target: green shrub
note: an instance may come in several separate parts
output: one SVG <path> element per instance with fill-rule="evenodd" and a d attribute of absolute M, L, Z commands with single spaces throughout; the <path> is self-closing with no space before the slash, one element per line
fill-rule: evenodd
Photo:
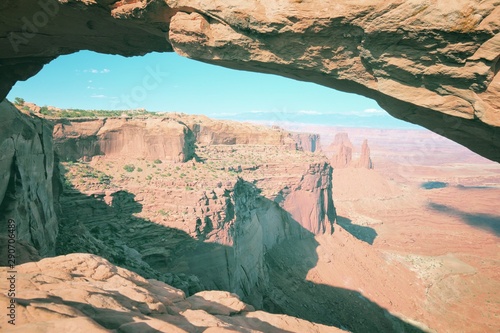
<path fill-rule="evenodd" d="M 132 164 L 128 164 L 124 166 L 123 169 L 128 172 L 133 172 L 135 170 L 135 166 Z"/>
<path fill-rule="evenodd" d="M 137 172 L 141 172 L 144 170 L 142 168 L 138 167 L 137 170 Z"/>
<path fill-rule="evenodd" d="M 51 115 L 54 114 L 50 111 L 49 110 L 46 106 L 44 106 L 40 108 L 40 113 L 44 115 Z"/>
<path fill-rule="evenodd" d="M 157 159 L 153 161 L 153 163 L 158 164 L 162 164 L 162 161 L 159 159 Z"/>
<path fill-rule="evenodd" d="M 21 106 L 25 104 L 25 100 L 23 98 L 17 97 L 16 97 L 14 101 L 14 104 L 18 106 Z"/>
<path fill-rule="evenodd" d="M 163 216 L 168 216 L 169 214 L 169 212 L 162 209 L 158 211 L 159 214 Z"/>
<path fill-rule="evenodd" d="M 111 180 L 111 177 L 104 174 L 100 174 L 98 178 L 99 182 L 102 184 L 104 184 L 109 185 Z"/>

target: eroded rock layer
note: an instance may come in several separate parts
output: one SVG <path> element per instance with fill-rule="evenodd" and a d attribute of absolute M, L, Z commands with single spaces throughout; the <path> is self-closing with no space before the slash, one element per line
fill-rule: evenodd
<path fill-rule="evenodd" d="M 153 51 L 173 51 L 194 59 L 232 68 L 277 74 L 367 96 L 376 100 L 383 108 L 396 117 L 421 125 L 450 138 L 491 159 L 500 161 L 500 118 L 498 61 L 500 52 L 500 8 L 496 0 L 477 1 L 463 0 L 451 3 L 443 1 L 386 1 L 374 0 L 359 2 L 330 0 L 326 1 L 253 1 L 147 0 L 124 1 L 104 0 L 26 0 L 22 1 L 4 1 L 0 6 L 0 78 L 0 97 L 4 97 L 15 82 L 33 76 L 47 63 L 58 56 L 85 49 L 111 54 L 138 55 Z"/>

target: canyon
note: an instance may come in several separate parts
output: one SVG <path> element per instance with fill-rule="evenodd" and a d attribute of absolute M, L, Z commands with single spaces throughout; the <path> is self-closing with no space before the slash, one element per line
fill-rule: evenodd
<path fill-rule="evenodd" d="M 157 284 L 162 281 L 180 288 L 174 301 L 182 301 L 183 294 L 192 297 L 179 308 L 164 310 L 173 303 L 169 298 L 165 299 L 157 314 L 175 314 L 180 318 L 193 314 L 185 326 L 178 317 L 171 326 L 148 317 L 147 325 L 169 332 L 176 323 L 178 332 L 187 327 L 188 332 L 204 331 L 211 325 L 234 327 L 233 331 L 257 330 L 259 326 L 252 320 L 245 322 L 235 318 L 227 319 L 235 324 L 209 324 L 224 306 L 238 304 L 239 308 L 226 314 L 240 313 L 249 314 L 254 308 L 239 301 L 238 296 L 262 309 L 270 286 L 267 280 L 269 267 L 264 254 L 287 239 L 308 238 L 331 229 L 336 215 L 331 193 L 332 169 L 326 160 L 302 149 L 301 145 L 313 147 L 318 137 L 302 134 L 291 134 L 281 129 L 219 121 L 184 115 L 90 119 L 66 119 L 32 116 L 36 109 L 21 113 L 10 103 L 2 102 L 2 111 L 6 126 L 4 146 L 14 145 L 13 154 L 5 156 L 6 170 L 12 170 L 3 181 L 2 218 L 16 220 L 18 232 L 17 264 L 38 260 L 42 257 L 80 252 L 97 254 L 155 281 L 151 288 L 158 294 Z M 51 324 L 55 330 L 82 324 L 81 330 L 114 327 L 125 330 L 131 319 L 115 319 L 104 311 L 96 317 L 75 304 L 93 304 L 87 296 L 75 297 L 64 294 L 64 303 L 53 302 L 60 295 L 55 288 L 43 296 L 57 314 Z M 41 329 L 50 319 L 29 297 L 39 293 L 41 286 L 34 289 L 21 284 L 19 294 L 27 297 L 18 299 L 21 331 Z M 263 314 L 262 331 L 275 327 L 278 333 L 283 326 L 298 332 L 335 332 L 335 328 L 293 319 L 299 326 L 289 327 L 287 316 Z M 74 260 L 85 261 L 86 265 L 100 267 L 83 273 L 93 277 L 105 267 L 112 273 L 118 269 L 104 259 L 97 257 L 77 257 L 65 266 L 72 273 Z M 45 130 L 44 151 L 24 162 L 22 146 L 38 146 Z M 44 178 L 31 179 L 25 175 L 42 161 L 50 166 L 50 174 L 42 167 Z M 49 272 L 66 260 L 59 256 L 51 262 L 41 260 L 35 266 Z M 23 200 L 22 193 L 30 194 L 35 184 L 52 197 L 33 196 Z M 31 207 L 48 207 L 48 213 L 55 212 L 52 225 L 38 214 L 46 212 Z M 74 307 L 69 316 L 75 319 L 88 316 L 89 320 L 63 321 L 69 305 Z M 90 281 L 85 288 L 111 288 L 110 284 Z M 6 265 L 7 235 L 2 238 L 2 265 Z M 78 282 L 59 271 L 60 283 L 74 284 Z M 125 296 L 134 288 L 137 278 L 133 278 L 123 290 Z M 19 126 L 24 126 L 23 142 L 14 135 Z M 236 294 L 206 293 L 209 289 L 228 290 Z M 177 158 L 185 152 L 192 157 L 188 162 Z M 196 314 L 196 304 L 210 313 Z M 287 207 L 294 208 L 301 199 L 302 208 L 287 212 Z M 137 310 L 131 307 L 125 309 L 132 318 Z M 115 296 L 107 302 L 122 302 L 122 297 Z M 179 128 L 165 136 L 153 134 Z M 39 219 L 17 214 L 29 212 Z M 139 136 L 148 142 L 132 140 Z M 24 274 L 20 281 L 30 283 Z M 145 155 L 131 155 L 136 150 Z M 116 276 L 130 276 L 130 271 Z M 172 288 L 165 284 L 168 294 Z M 195 328 L 199 322 L 203 328 Z"/>
<path fill-rule="evenodd" d="M 369 97 L 397 118 L 420 125 L 449 138 L 494 161 L 500 162 L 499 98 L 500 12 L 498 0 L 446 2 L 438 1 L 308 1 L 87 0 L 7 0 L 0 3 L 0 179 L 0 220 L 17 222 L 18 326 L 0 326 L 6 332 L 44 331 L 283 332 L 497 332 L 499 328 L 499 215 L 496 202 L 500 192 L 500 167 L 436 135 L 417 131 L 302 128 L 298 131 L 211 119 L 201 116 L 139 112 L 78 118 L 57 116 L 61 109 L 49 108 L 56 116 L 46 116 L 35 105 L 19 110 L 4 99 L 15 83 L 32 77 L 55 58 L 83 50 L 131 56 L 155 52 L 174 52 L 192 59 L 234 69 L 275 74 Z M 8 237 L 3 229 L 0 235 L 0 266 L 6 266 Z M 2 292 L 0 302 L 4 309 L 10 300 Z"/>
<path fill-rule="evenodd" d="M 481 1 L 461 0 L 452 4 L 439 1 L 385 1 L 373 0 L 360 2 L 342 1 L 248 1 L 148 0 L 117 1 L 113 0 L 27 0 L 20 2 L 9 0 L 0 4 L 0 99 L 4 98 L 15 83 L 35 75 L 47 63 L 59 56 L 83 50 L 127 56 L 142 55 L 151 52 L 172 52 L 201 61 L 226 67 L 281 75 L 290 78 L 317 83 L 331 88 L 363 95 L 375 100 L 393 116 L 420 125 L 449 138 L 492 160 L 500 161 L 498 101 L 500 92 L 498 71 L 500 24 L 497 0 Z"/>
<path fill-rule="evenodd" d="M 424 131 L 409 131 L 303 127 L 290 130 L 175 113 L 69 118 L 50 116 L 2 102 L 3 146 L 12 148 L 2 157 L 7 172 L 1 183 L 4 195 L 0 212 L 3 219 L 14 216 L 19 229 L 18 258 L 20 277 L 19 330 L 36 330 L 49 325 L 55 329 L 79 326 L 81 330 L 103 329 L 205 332 L 215 331 L 310 332 L 454 332 L 497 331 L 498 314 L 498 212 L 494 200 L 499 194 L 500 168 L 465 149 Z M 332 149 L 348 146 L 355 159 L 347 168 L 331 168 L 337 159 Z M 71 284 L 82 290 L 78 294 L 66 292 Z M 39 154 L 24 154 L 28 147 Z M 405 138 L 395 143 L 387 137 Z M 155 135 L 165 129 L 170 135 Z M 2 294 L 2 305 L 9 300 Z"/>

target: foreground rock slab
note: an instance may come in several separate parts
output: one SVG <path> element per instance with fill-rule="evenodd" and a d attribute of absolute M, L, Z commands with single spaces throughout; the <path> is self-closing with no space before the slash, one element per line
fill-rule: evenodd
<path fill-rule="evenodd" d="M 111 264 L 103 258 L 88 254 L 72 254 L 65 256 L 44 259 L 38 262 L 24 264 L 17 267 L 16 282 L 16 317 L 15 326 L 2 321 L 0 325 L 2 332 L 143 332 L 193 333 L 200 332 L 288 332 L 315 333 L 344 332 L 339 329 L 313 323 L 284 315 L 276 315 L 258 311 L 240 301 L 236 295 L 221 291 L 206 291 L 195 295 L 186 299 L 183 292 L 157 280 L 147 280 L 134 273 Z M 5 290 L 0 295 L 0 303 L 4 310 L 10 301 Z M 1 268 L 2 276 L 7 275 L 7 268 Z"/>

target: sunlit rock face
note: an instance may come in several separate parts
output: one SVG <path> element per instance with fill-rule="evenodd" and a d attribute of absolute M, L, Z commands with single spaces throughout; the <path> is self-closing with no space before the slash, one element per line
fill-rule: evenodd
<path fill-rule="evenodd" d="M 79 159 L 90 159 L 95 156 L 102 155 L 115 157 L 158 159 L 176 162 L 184 162 L 192 158 L 194 154 L 194 135 L 187 126 L 177 121 L 168 119 L 135 119 L 123 117 L 124 118 L 94 119 L 72 120 L 73 121 L 61 120 L 56 123 L 54 130 L 55 149 L 59 156 L 63 156 L 65 160 L 75 161 Z"/>
<path fill-rule="evenodd" d="M 57 56 L 85 49 L 112 54 L 139 55 L 154 51 L 166 52 L 174 50 L 183 56 L 231 68 L 277 74 L 367 96 L 374 99 L 395 117 L 421 125 L 450 138 L 491 159 L 500 161 L 500 101 L 500 79 L 497 74 L 500 49 L 500 8 L 495 0 L 482 1 L 462 0 L 451 3 L 444 1 L 385 1 L 373 0 L 360 2 L 331 0 L 287 1 L 246 1 L 152 0 L 130 1 L 91 0 L 26 0 L 21 2 L 11 0 L 0 3 L 0 15 L 2 22 L 0 29 L 0 97 L 4 97 L 16 81 L 28 79 Z"/>
<path fill-rule="evenodd" d="M 355 166 L 359 168 L 373 169 L 374 167 L 373 163 L 370 156 L 370 149 L 368 145 L 368 141 L 369 140 L 365 139 L 362 144 L 360 157 Z"/>

